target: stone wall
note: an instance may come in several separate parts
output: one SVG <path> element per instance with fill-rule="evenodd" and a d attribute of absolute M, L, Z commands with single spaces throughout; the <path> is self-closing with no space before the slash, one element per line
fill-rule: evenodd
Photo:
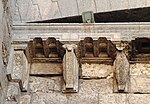
<path fill-rule="evenodd" d="M 9 45 L 10 41 L 10 27 L 9 23 L 10 23 L 9 19 L 9 15 L 8 13 L 9 11 L 8 4 L 7 0 L 0 0 L 0 104 L 4 104 L 4 102 L 5 102 L 7 98 L 6 96 L 7 94 L 6 95 L 7 90 L 8 82 L 6 75 L 6 70 L 8 63 L 9 49 L 10 43 Z"/>
<path fill-rule="evenodd" d="M 116 83 L 114 82 L 115 70 L 113 65 L 105 64 L 93 63 L 95 64 L 83 63 L 81 64 L 79 70 L 79 80 L 74 80 L 79 82 L 77 91 L 76 89 L 74 94 L 73 92 L 69 93 L 63 92 L 65 81 L 63 74 L 64 74 L 63 66 L 66 62 L 57 64 L 53 63 L 47 63 L 41 62 L 30 63 L 29 57 L 31 57 L 24 53 L 28 53 L 27 43 L 35 37 L 39 36 L 45 39 L 51 36 L 61 41 L 68 41 L 68 40 L 76 42 L 76 41 L 83 40 L 86 36 L 90 36 L 95 39 L 106 36 L 110 40 L 115 41 L 119 41 L 123 40 L 130 41 L 136 37 L 150 37 L 149 32 L 150 27 L 149 23 L 139 23 L 111 24 L 46 24 L 42 24 L 16 23 L 12 25 L 12 19 L 14 23 L 15 22 L 21 22 L 46 19 L 69 16 L 78 15 L 85 11 L 91 10 L 95 12 L 100 12 L 132 8 L 141 7 L 145 7 L 150 5 L 148 0 L 135 0 L 137 1 L 126 0 L 122 1 L 120 6 L 116 3 L 121 2 L 116 0 L 112 1 L 102 0 L 104 1 L 96 0 L 49 0 L 51 1 L 45 0 L 12 0 L 7 2 L 7 0 L 0 0 L 0 104 L 149 104 L 150 100 L 150 66 L 149 62 L 147 63 L 130 63 L 129 73 L 129 77 L 127 83 L 127 87 L 124 92 L 116 92 L 115 89 Z M 68 66 L 75 77 L 78 77 L 78 74 L 70 68 L 76 69 L 76 66 L 72 66 Z M 73 79 L 74 77 L 65 75 L 65 77 L 71 78 Z M 118 47 L 122 48 L 121 43 Z M 68 80 L 69 84 L 72 81 Z M 78 66 L 77 61 L 74 60 Z M 71 5 L 65 5 L 69 3 Z M 71 54 L 74 58 L 74 54 Z M 10 1 L 11 6 L 9 4 Z M 11 7 L 11 9 L 7 8 Z M 71 47 L 67 47 L 68 49 Z"/>
<path fill-rule="evenodd" d="M 30 76 L 30 81 L 29 86 L 30 94 L 28 95 L 23 95 L 22 98 L 23 99 L 21 104 L 61 104 L 112 104 L 148 104 L 149 102 L 150 95 L 149 94 L 149 71 L 150 65 L 148 64 L 132 64 L 130 68 L 130 75 L 128 88 L 126 93 L 115 93 L 113 89 L 114 89 L 113 84 L 113 73 L 114 71 L 112 66 L 111 65 L 97 64 L 83 64 L 82 67 L 82 71 L 81 76 L 79 82 L 79 92 L 77 93 L 70 93 L 68 94 L 62 93 L 62 85 L 63 81 L 61 75 L 60 77 L 56 76 L 52 77 L 48 77 Z M 28 103 L 24 101 L 26 100 L 24 99 L 28 99 Z"/>
<path fill-rule="evenodd" d="M 146 7 L 150 6 L 150 4 L 149 0 L 134 0 L 136 1 L 128 0 L 89 0 L 41 0 L 25 0 L 27 1 L 21 0 L 11 0 L 12 4 L 12 8 L 13 12 L 12 11 L 14 23 L 15 22 L 24 22 L 46 20 L 50 19 L 66 17 L 70 16 L 81 15 L 82 13 L 83 12 L 88 11 L 92 11 L 96 13 L 101 12 L 105 12 L 117 10 L 129 9 Z"/>

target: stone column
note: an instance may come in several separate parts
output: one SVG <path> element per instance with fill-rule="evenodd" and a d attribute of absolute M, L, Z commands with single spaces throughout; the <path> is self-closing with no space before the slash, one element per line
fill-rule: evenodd
<path fill-rule="evenodd" d="M 66 44 L 62 46 L 66 49 L 66 54 L 64 55 L 63 62 L 63 76 L 65 84 L 64 85 L 63 92 L 78 92 L 78 87 L 79 71 L 79 66 L 76 55 L 75 56 L 74 49 L 78 47 L 77 46 L 73 44 Z"/>

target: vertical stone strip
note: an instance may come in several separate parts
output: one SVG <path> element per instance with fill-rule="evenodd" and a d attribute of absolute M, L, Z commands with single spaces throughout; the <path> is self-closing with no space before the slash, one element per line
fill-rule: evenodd
<path fill-rule="evenodd" d="M 63 62 L 63 76 L 65 83 L 63 90 L 63 92 L 78 92 L 78 83 L 79 69 L 79 65 L 77 59 L 75 55 L 74 50 L 77 46 L 73 44 L 69 45 L 70 44 L 66 44 L 62 46 L 66 49 L 66 54 L 64 55 Z"/>
<path fill-rule="evenodd" d="M 29 65 L 26 57 L 24 53 L 25 48 L 24 46 L 24 50 L 21 46 L 21 48 L 16 46 L 12 46 L 11 51 L 9 58 L 9 63 L 7 69 L 7 74 L 9 81 L 19 83 L 20 87 L 22 91 L 27 91 L 28 82 L 29 72 Z"/>
<path fill-rule="evenodd" d="M 114 62 L 115 74 L 116 81 L 117 87 L 117 91 L 125 91 L 127 83 L 129 76 L 129 69 L 130 65 L 128 60 L 124 52 L 123 51 L 121 52 L 117 52 L 116 58 Z"/>

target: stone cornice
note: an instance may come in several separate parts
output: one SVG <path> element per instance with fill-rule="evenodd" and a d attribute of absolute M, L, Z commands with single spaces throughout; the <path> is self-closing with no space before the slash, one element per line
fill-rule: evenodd
<path fill-rule="evenodd" d="M 129 41 L 134 39 L 137 37 L 150 37 L 150 23 L 136 22 L 134 23 L 101 23 L 87 24 L 81 23 L 83 24 L 73 23 L 50 23 L 17 23 L 13 24 L 12 37 L 13 41 L 29 41 L 29 40 L 34 38 L 35 37 L 41 37 L 44 39 L 48 37 L 54 37 L 59 40 L 62 41 L 78 41 L 84 39 L 82 38 L 89 36 L 94 38 L 92 39 L 96 39 L 99 37 L 107 37 L 107 39 L 114 41 L 122 41 L 120 40 Z"/>

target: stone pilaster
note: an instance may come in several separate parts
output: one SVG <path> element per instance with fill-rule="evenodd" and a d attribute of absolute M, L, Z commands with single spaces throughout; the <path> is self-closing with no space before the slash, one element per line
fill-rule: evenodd
<path fill-rule="evenodd" d="M 66 54 L 64 55 L 63 62 L 63 76 L 65 84 L 64 87 L 63 92 L 78 92 L 78 83 L 79 77 L 78 79 L 79 75 L 79 66 L 76 56 L 74 52 L 74 50 L 77 46 L 73 44 L 69 45 L 71 44 L 66 44 L 63 46 L 66 50 Z"/>

